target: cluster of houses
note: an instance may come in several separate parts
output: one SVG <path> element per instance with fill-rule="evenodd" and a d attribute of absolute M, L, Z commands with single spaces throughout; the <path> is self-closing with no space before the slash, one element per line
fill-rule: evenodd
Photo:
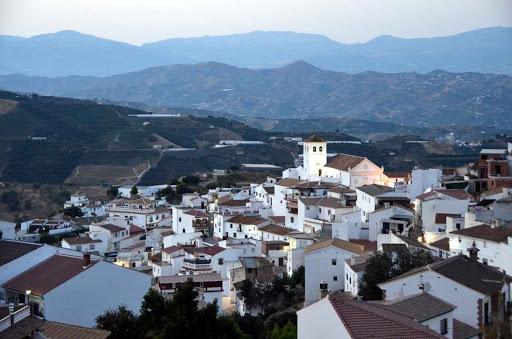
<path fill-rule="evenodd" d="M 409 172 L 387 172 L 367 158 L 352 155 L 327 153 L 327 142 L 316 135 L 303 141 L 303 153 L 297 167 L 284 170 L 281 177 L 269 177 L 264 181 L 237 188 L 211 188 L 206 194 L 192 193 L 183 194 L 180 204 L 172 204 L 156 199 L 157 192 L 167 186 L 144 187 L 134 199 L 127 187 L 118 198 L 107 203 L 91 205 L 86 196 L 74 195 L 65 207 L 97 208 L 87 216 L 94 216 L 79 236 L 61 239 L 61 248 L 31 243 L 30 239 L 4 240 L 0 243 L 0 298 L 7 305 L 31 305 L 32 313 L 51 321 L 86 327 L 94 327 L 94 318 L 106 309 L 122 304 L 137 312 L 144 293 L 152 287 L 170 298 L 179 285 L 191 280 L 199 293 L 201 304 L 217 300 L 219 312 L 257 315 L 263 310 L 246 304 L 238 291 L 247 279 L 256 284 L 270 284 L 276 276 L 291 275 L 303 265 L 305 272 L 305 302 L 298 314 L 298 338 L 438 337 L 457 338 L 478 338 L 486 326 L 506 318 L 511 304 L 510 289 L 512 266 L 512 149 L 483 149 L 477 162 L 462 169 L 415 169 Z M 406 251 L 429 251 L 435 259 L 434 263 L 405 273 L 379 285 L 385 299 L 380 301 L 363 301 L 358 297 L 359 287 L 370 257 L 378 251 L 394 254 Z M 53 227 L 49 219 L 28 224 L 27 229 Z"/>

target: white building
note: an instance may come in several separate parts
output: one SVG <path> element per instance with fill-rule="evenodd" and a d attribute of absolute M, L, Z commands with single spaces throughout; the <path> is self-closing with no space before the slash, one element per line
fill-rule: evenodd
<path fill-rule="evenodd" d="M 468 207 L 473 198 L 470 194 L 462 190 L 456 189 L 436 189 L 434 190 L 417 196 L 415 202 L 415 210 L 418 224 L 420 224 L 425 232 L 444 232 L 445 228 L 440 227 L 436 222 L 436 215 L 442 213 L 453 215 L 463 215 L 468 211 Z"/>
<path fill-rule="evenodd" d="M 344 292 L 349 293 L 355 297 L 358 295 L 360 282 L 365 272 L 369 255 L 363 255 L 346 259 L 344 263 L 345 267 L 345 281 Z"/>
<path fill-rule="evenodd" d="M 102 261 L 90 260 L 89 254 L 84 254 L 84 258 L 62 255 L 54 255 L 30 268 L 1 285 L 6 293 L 6 300 L 13 302 L 19 301 L 32 303 L 34 313 L 42 316 L 47 320 L 88 327 L 94 327 L 96 317 L 106 311 L 122 304 L 137 314 L 143 297 L 151 286 L 151 276 Z"/>
<path fill-rule="evenodd" d="M 362 255 L 368 252 L 365 246 L 339 239 L 331 239 L 307 246 L 304 253 L 305 277 L 305 304 L 308 305 L 320 299 L 323 293 L 330 291 L 333 292 L 343 290 L 345 286 L 345 268 L 344 264 L 346 259 L 353 257 Z"/>
<path fill-rule="evenodd" d="M 197 233 L 208 234 L 208 230 L 210 225 L 209 220 L 209 216 L 206 211 L 192 208 L 185 208 L 178 206 L 173 206 L 172 211 L 172 227 L 173 231 L 177 234 L 192 233 Z"/>
<path fill-rule="evenodd" d="M 356 300 L 345 294 L 339 293 L 330 295 L 302 309 L 297 312 L 297 334 L 299 339 L 311 339 L 320 338 L 324 339 L 353 338 L 360 339 L 373 338 L 447 338 L 438 332 L 414 318 L 410 313 L 399 312 L 392 307 Z M 435 307 L 439 312 L 431 312 L 436 318 L 447 319 L 447 324 L 451 320 L 450 305 L 444 303 L 442 307 Z M 421 313 L 419 307 L 417 313 Z M 480 331 L 476 331 L 477 336 Z"/>
<path fill-rule="evenodd" d="M 160 224 L 163 221 L 170 218 L 170 210 L 162 207 L 159 207 L 156 201 L 151 200 L 144 198 L 138 199 L 117 199 L 111 202 L 110 203 L 107 209 L 107 213 L 110 222 L 121 225 L 124 224 L 128 225 L 130 224 L 134 224 L 145 229 L 153 228 Z"/>
<path fill-rule="evenodd" d="M 83 207 L 88 205 L 89 204 L 89 200 L 86 195 L 79 192 L 76 193 L 72 195 L 71 194 L 70 200 L 66 201 L 64 204 L 64 208 L 79 207 Z"/>
<path fill-rule="evenodd" d="M 451 255 L 467 254 L 469 249 L 475 246 L 479 249 L 478 256 L 479 261 L 504 271 L 508 274 L 512 273 L 512 225 L 498 225 L 495 220 L 494 224 L 484 224 L 459 230 L 448 234 L 449 240 L 449 248 Z"/>
<path fill-rule="evenodd" d="M 147 198 L 156 196 L 157 193 L 161 190 L 165 189 L 169 187 L 169 185 L 155 185 L 151 186 L 136 186 L 138 191 L 137 195 L 142 198 Z M 125 198 L 131 198 L 131 191 L 133 187 L 134 186 L 127 185 L 119 187 L 118 192 L 119 196 Z"/>
<path fill-rule="evenodd" d="M 379 285 L 383 291 L 386 301 L 401 297 L 414 295 L 422 291 L 427 292 L 457 307 L 454 312 L 454 317 L 471 326 L 478 328 L 483 325 L 487 325 L 495 319 L 503 316 L 507 304 L 510 300 L 510 284 L 512 278 L 495 269 L 477 262 L 476 258 L 470 259 L 464 256 L 453 256 L 447 259 L 436 262 L 418 269 L 413 270 Z"/>
<path fill-rule="evenodd" d="M 270 220 L 255 216 L 244 215 L 238 214 L 233 216 L 229 215 L 216 214 L 214 220 L 214 236 L 221 238 L 228 237 L 236 239 L 259 239 L 259 228 L 270 224 Z"/>
<path fill-rule="evenodd" d="M 88 235 L 83 237 L 63 238 L 61 241 L 61 247 L 74 250 L 83 252 L 96 253 L 100 255 L 104 255 L 107 250 L 107 246 L 99 239 L 91 239 Z"/>

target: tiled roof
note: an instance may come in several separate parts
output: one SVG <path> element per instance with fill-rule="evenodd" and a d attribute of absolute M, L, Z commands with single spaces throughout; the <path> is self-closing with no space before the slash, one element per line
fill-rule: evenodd
<path fill-rule="evenodd" d="M 230 199 L 220 202 L 218 202 L 218 205 L 225 206 L 231 206 L 235 207 L 240 206 L 247 206 L 245 205 L 251 201 L 248 199 L 244 199 L 238 200 Z"/>
<path fill-rule="evenodd" d="M 312 135 L 303 141 L 306 142 L 325 142 L 325 140 L 319 136 L 315 134 L 313 135 Z"/>
<path fill-rule="evenodd" d="M 349 239 L 350 242 L 364 246 L 365 251 L 374 252 L 378 251 L 377 250 L 377 242 L 375 241 L 366 240 L 362 239 Z"/>
<path fill-rule="evenodd" d="M 380 304 L 393 310 L 393 311 L 401 313 L 407 316 L 411 317 L 420 322 L 422 322 L 447 313 L 453 311 L 456 307 L 428 293 L 420 293 L 410 296 L 394 299 L 390 301 L 382 303 Z"/>
<path fill-rule="evenodd" d="M 336 187 L 336 185 L 332 183 L 317 181 L 305 181 L 295 185 L 295 188 L 300 189 L 326 189 Z"/>
<path fill-rule="evenodd" d="M 459 235 L 473 238 L 486 240 L 495 242 L 499 243 L 501 242 L 508 243 L 508 237 L 512 235 L 512 225 L 498 226 L 494 227 L 488 224 L 481 224 L 483 225 L 474 226 L 451 232 L 451 234 Z"/>
<path fill-rule="evenodd" d="M 420 324 L 411 318 L 390 310 L 371 303 L 351 299 L 342 294 L 331 294 L 327 298 L 352 338 L 356 338 L 360 339 L 367 338 L 400 338 L 404 339 L 437 338 L 444 338 L 436 332 Z"/>
<path fill-rule="evenodd" d="M 285 222 L 285 216 L 271 216 L 270 218 L 274 223 L 279 224 L 284 224 Z"/>
<path fill-rule="evenodd" d="M 35 250 L 44 245 L 40 244 L 36 244 L 16 241 L 4 240 L 0 240 L 0 266 L 4 265 L 26 254 Z"/>
<path fill-rule="evenodd" d="M 427 199 L 439 197 L 440 195 L 444 195 L 449 196 L 455 199 L 462 200 L 474 200 L 474 197 L 468 193 L 461 189 L 435 189 L 435 190 L 425 193 L 418 195 L 416 198 L 422 201 L 429 200 Z"/>
<path fill-rule="evenodd" d="M 119 226 L 111 224 L 105 224 L 101 225 L 97 225 L 97 226 L 107 230 L 111 232 L 112 233 L 121 232 L 119 231 L 124 231 L 125 229 Z"/>
<path fill-rule="evenodd" d="M 172 283 L 184 283 L 189 280 L 193 280 L 195 282 L 221 281 L 222 281 L 222 276 L 218 273 L 201 273 L 203 274 L 187 275 L 160 276 L 156 278 L 157 283 L 167 284 Z"/>
<path fill-rule="evenodd" d="M 102 241 L 98 239 L 92 239 L 88 236 L 84 236 L 86 237 L 79 237 L 65 238 L 61 240 L 68 242 L 67 243 L 70 245 L 77 245 L 95 243 L 101 243 Z"/>
<path fill-rule="evenodd" d="M 225 248 L 218 246 L 207 246 L 209 247 L 205 247 L 197 248 L 196 247 L 195 252 L 203 253 L 208 255 L 213 256 L 226 250 Z"/>
<path fill-rule="evenodd" d="M 335 198 L 331 197 L 327 197 L 321 196 L 323 197 L 300 197 L 299 200 L 307 206 L 319 206 L 331 208 L 341 208 L 345 207 L 343 204 L 342 200 Z"/>
<path fill-rule="evenodd" d="M 287 187 L 294 187 L 294 186 L 303 182 L 305 181 L 297 179 L 291 178 L 285 178 L 278 181 L 277 181 L 276 185 Z"/>
<path fill-rule="evenodd" d="M 337 186 L 329 189 L 330 192 L 343 194 L 350 193 L 355 193 L 355 190 L 351 189 L 347 187 L 341 186 Z"/>
<path fill-rule="evenodd" d="M 133 224 L 130 225 L 129 234 L 131 235 L 135 234 L 144 233 L 145 231 L 144 229 L 140 227 Z"/>
<path fill-rule="evenodd" d="M 462 216 L 459 214 L 441 213 L 436 213 L 435 218 L 435 223 L 438 224 L 446 224 L 446 218 L 449 217 L 459 218 Z"/>
<path fill-rule="evenodd" d="M 449 251 L 450 248 L 449 243 L 449 239 L 448 237 L 444 237 L 440 239 L 429 244 L 429 246 L 433 247 L 438 248 L 444 251 Z"/>
<path fill-rule="evenodd" d="M 327 163 L 325 166 L 343 171 L 347 171 L 350 169 L 348 168 L 353 168 L 359 164 L 367 158 L 346 154 L 339 154 L 329 159 L 328 159 Z"/>
<path fill-rule="evenodd" d="M 406 171 L 393 171 L 389 172 L 385 171 L 384 174 L 389 178 L 406 178 L 410 176 L 410 172 Z"/>
<path fill-rule="evenodd" d="M 104 339 L 110 337 L 110 331 L 94 328 L 89 328 L 72 325 L 53 322 L 45 322 L 39 329 L 43 333 L 46 338 L 59 339 L 66 339 L 70 338 L 79 339 Z"/>
<path fill-rule="evenodd" d="M 375 184 L 371 184 L 369 185 L 365 185 L 357 187 L 356 186 L 356 190 L 359 190 L 371 196 L 376 196 L 385 193 L 393 191 L 393 189 L 387 186 Z"/>
<path fill-rule="evenodd" d="M 196 218 L 208 218 L 208 214 L 204 211 L 196 209 L 190 209 L 183 213 L 194 216 Z"/>
<path fill-rule="evenodd" d="M 425 245 L 415 239 L 410 238 L 405 236 L 395 235 L 397 237 L 407 244 L 407 245 L 415 247 L 424 249 L 429 250 L 429 248 Z"/>
<path fill-rule="evenodd" d="M 162 250 L 164 252 L 168 254 L 171 254 L 178 251 L 182 249 L 182 247 L 180 246 L 169 246 L 171 247 L 167 247 Z"/>
<path fill-rule="evenodd" d="M 365 246 L 356 243 L 335 238 L 315 243 L 307 246 L 304 252 L 305 254 L 332 246 L 360 255 L 369 252 L 370 250 L 365 248 Z"/>
<path fill-rule="evenodd" d="M 41 263 L 26 271 L 6 282 L 1 286 L 7 289 L 23 293 L 29 289 L 33 295 L 42 296 L 50 291 L 84 271 L 83 264 L 83 259 L 80 257 L 73 257 L 61 255 L 54 255 Z M 91 265 L 97 264 L 97 261 L 91 261 Z"/>
<path fill-rule="evenodd" d="M 467 339 L 475 337 L 480 335 L 480 330 L 462 322 L 454 318 L 453 321 L 453 339 Z"/>
<path fill-rule="evenodd" d="M 283 236 L 296 231 L 296 230 L 291 228 L 285 227 L 279 225 L 273 224 L 272 224 L 259 228 L 260 231 L 270 233 L 279 235 L 283 235 Z"/>
<path fill-rule="evenodd" d="M 240 214 L 238 214 L 229 219 L 228 222 L 232 223 L 248 225 L 258 225 L 268 221 L 258 216 L 248 216 Z"/>
<path fill-rule="evenodd" d="M 503 284 L 512 282 L 512 277 L 509 276 L 495 269 L 481 263 L 474 261 L 463 255 L 457 255 L 444 260 L 441 260 L 425 266 L 412 270 L 390 280 L 391 281 L 397 280 L 407 276 L 423 272 L 428 270 L 432 270 L 462 285 L 486 295 L 490 295 L 495 292 L 501 291 Z"/>

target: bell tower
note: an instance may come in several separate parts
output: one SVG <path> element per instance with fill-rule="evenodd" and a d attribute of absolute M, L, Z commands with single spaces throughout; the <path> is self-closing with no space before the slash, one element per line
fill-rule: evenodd
<path fill-rule="evenodd" d="M 303 146 L 303 166 L 305 171 L 309 177 L 314 176 L 323 176 L 322 169 L 327 161 L 327 146 L 326 148 L 327 142 L 320 137 L 316 135 L 312 135 L 304 141 Z"/>

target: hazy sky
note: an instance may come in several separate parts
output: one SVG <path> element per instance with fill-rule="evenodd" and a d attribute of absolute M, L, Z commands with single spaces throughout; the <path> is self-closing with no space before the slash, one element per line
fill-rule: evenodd
<path fill-rule="evenodd" d="M 324 34 L 337 41 L 346 42 L 366 41 L 378 35 L 386 34 L 404 37 L 423 37 L 449 35 L 482 27 L 497 26 L 512 26 L 512 0 L 307 0 L 98 0 L 0 0 L 0 34 L 27 36 L 70 29 L 103 37 L 136 44 L 168 38 L 241 33 L 259 30 L 285 30 Z"/>

